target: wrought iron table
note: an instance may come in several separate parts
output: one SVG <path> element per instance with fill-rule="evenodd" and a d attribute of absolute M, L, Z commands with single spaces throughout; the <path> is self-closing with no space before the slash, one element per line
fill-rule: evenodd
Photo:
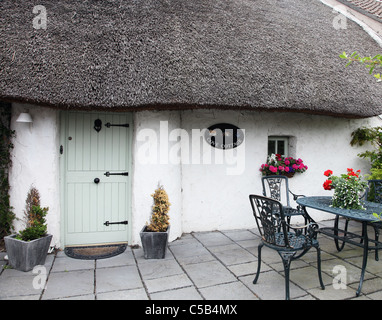
<path fill-rule="evenodd" d="M 359 285 L 356 294 L 358 297 L 361 291 L 364 278 L 369 250 L 375 250 L 382 249 L 382 243 L 368 238 L 367 225 L 376 221 L 376 219 L 373 215 L 373 213 L 382 213 L 382 204 L 373 202 L 363 201 L 362 202 L 366 210 L 354 210 L 331 207 L 332 197 L 328 196 L 314 196 L 312 197 L 306 197 L 297 199 L 296 202 L 306 210 L 306 207 L 331 213 L 336 215 L 334 227 L 319 228 L 321 233 L 334 238 L 336 246 L 338 251 L 341 251 L 346 243 L 348 243 L 363 248 L 363 257 L 362 268 Z M 348 222 L 350 219 L 358 221 L 362 223 L 362 234 L 360 235 L 347 231 Z M 344 229 L 339 229 L 339 217 L 346 218 L 345 227 Z M 342 241 L 341 247 L 338 240 Z"/>

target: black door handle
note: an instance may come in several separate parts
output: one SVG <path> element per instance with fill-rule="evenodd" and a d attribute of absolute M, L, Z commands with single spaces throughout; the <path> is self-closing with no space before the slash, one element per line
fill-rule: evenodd
<path fill-rule="evenodd" d="M 108 171 L 103 174 L 108 177 L 112 175 L 117 175 L 128 176 L 128 172 L 115 173 L 111 173 Z"/>
<path fill-rule="evenodd" d="M 128 221 L 115 222 L 111 222 L 107 221 L 103 224 L 106 226 L 108 226 L 114 224 L 123 224 L 127 225 L 128 223 Z"/>
<path fill-rule="evenodd" d="M 95 178 L 94 181 L 94 183 L 98 184 L 100 181 L 100 179 L 99 178 Z"/>

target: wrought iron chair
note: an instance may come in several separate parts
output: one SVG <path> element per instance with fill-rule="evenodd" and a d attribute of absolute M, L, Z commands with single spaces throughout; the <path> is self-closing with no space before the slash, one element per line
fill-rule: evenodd
<path fill-rule="evenodd" d="M 322 279 L 321 272 L 321 258 L 319 244 L 317 238 L 318 226 L 315 222 L 311 222 L 307 225 L 299 227 L 289 226 L 285 220 L 284 209 L 282 205 L 279 201 L 269 198 L 257 195 L 250 195 L 249 197 L 255 219 L 262 238 L 258 248 L 258 266 L 256 276 L 252 283 L 256 284 L 259 277 L 261 265 L 261 250 L 264 245 L 277 251 L 281 258 L 284 266 L 285 276 L 285 284 L 286 300 L 290 300 L 289 286 L 290 262 L 301 257 L 313 247 L 317 250 L 317 264 L 319 281 L 322 289 L 325 289 Z M 303 235 L 302 230 L 306 227 L 307 233 Z M 287 228 L 292 229 L 293 232 L 287 231 Z"/>
<path fill-rule="evenodd" d="M 306 197 L 303 195 L 298 195 L 293 193 L 289 188 L 288 177 L 280 175 L 263 176 L 262 179 L 263 195 L 279 201 L 283 203 L 284 213 L 286 217 L 288 225 L 290 222 L 292 216 L 303 216 L 306 224 L 310 219 L 306 215 L 305 211 L 299 205 L 295 208 L 291 208 L 289 195 L 290 193 L 295 201 L 300 197 Z"/>

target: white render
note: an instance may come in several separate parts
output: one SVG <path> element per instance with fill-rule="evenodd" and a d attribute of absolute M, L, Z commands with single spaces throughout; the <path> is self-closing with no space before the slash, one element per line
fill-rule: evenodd
<path fill-rule="evenodd" d="M 300 157 L 309 168 L 306 172 L 289 179 L 290 187 L 295 193 L 309 195 L 332 195 L 331 191 L 325 191 L 322 186 L 325 179 L 323 172 L 329 168 L 337 175 L 346 172 L 347 168 L 361 169 L 363 174 L 367 173 L 370 167 L 367 161 L 356 156 L 370 145 L 362 148 L 349 146 L 351 132 L 362 125 L 377 126 L 382 124 L 379 117 L 364 119 L 344 119 L 325 116 L 296 113 L 210 110 L 166 111 L 146 111 L 134 113 L 131 177 L 132 181 L 132 218 L 129 224 L 132 233 L 130 244 L 140 244 L 139 232 L 150 217 L 152 202 L 151 195 L 159 184 L 164 186 L 169 195 L 170 203 L 171 241 L 187 232 L 249 228 L 254 228 L 255 224 L 248 199 L 248 194 L 262 194 L 260 166 L 266 160 L 268 135 L 293 137 L 292 156 Z M 49 206 L 48 223 L 48 232 L 54 235 L 54 245 L 62 248 L 65 244 L 61 242 L 60 163 L 60 111 L 44 107 L 13 103 L 12 108 L 12 129 L 16 130 L 10 175 L 10 191 L 11 203 L 18 218 L 22 220 L 27 192 L 32 184 L 40 190 L 42 206 Z M 229 123 L 245 130 L 245 142 L 232 151 L 215 149 L 208 145 L 203 137 L 197 135 L 205 128 L 218 123 Z M 18 115 L 28 109 L 33 119 L 33 124 L 16 123 Z M 312 212 L 313 218 L 318 221 L 333 218 L 329 213 Z M 16 230 L 22 229 L 22 222 L 16 221 Z M 199 153 L 194 147 L 200 142 Z"/>
<path fill-rule="evenodd" d="M 14 139 L 14 148 L 12 152 L 12 166 L 9 174 L 10 184 L 10 202 L 18 219 L 15 223 L 16 232 L 24 227 L 23 219 L 24 217 L 25 201 L 29 190 L 32 185 L 39 190 L 41 198 L 41 206 L 50 208 L 46 217 L 48 228 L 48 232 L 53 235 L 53 243 L 58 247 L 60 243 L 60 191 L 59 180 L 60 176 L 59 163 L 59 113 L 53 109 L 33 106 L 31 105 L 14 103 L 12 106 L 12 113 L 11 128 L 16 131 L 16 136 Z M 16 120 L 21 112 L 29 111 L 33 119 L 33 123 L 17 123 Z"/>

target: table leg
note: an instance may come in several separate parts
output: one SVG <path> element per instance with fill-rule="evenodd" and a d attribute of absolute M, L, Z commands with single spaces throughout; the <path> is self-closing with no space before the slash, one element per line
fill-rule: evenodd
<path fill-rule="evenodd" d="M 368 253 L 368 241 L 367 226 L 367 222 L 363 221 L 365 222 L 362 222 L 362 230 L 363 242 L 364 246 L 363 247 L 364 249 L 363 254 L 363 258 L 361 274 L 359 285 L 358 290 L 357 288 L 356 295 L 358 296 L 360 295 L 364 278 L 367 263 Z"/>
<path fill-rule="evenodd" d="M 345 242 L 346 241 L 343 241 L 341 247 L 339 244 L 338 238 L 339 222 L 339 217 L 340 216 L 336 215 L 334 226 L 334 235 L 336 236 L 334 239 L 336 247 L 339 252 L 344 248 Z M 345 231 L 344 236 L 346 236 L 346 234 L 348 226 L 348 221 L 346 218 L 345 224 L 344 233 Z"/>

